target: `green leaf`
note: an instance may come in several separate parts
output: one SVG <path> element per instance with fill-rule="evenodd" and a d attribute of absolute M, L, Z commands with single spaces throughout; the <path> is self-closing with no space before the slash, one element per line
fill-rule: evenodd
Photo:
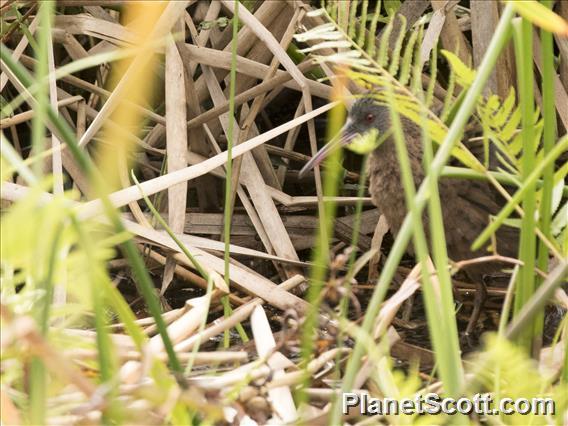
<path fill-rule="evenodd" d="M 457 79 L 457 83 L 466 88 L 470 87 L 476 75 L 476 71 L 472 70 L 461 61 L 458 56 L 451 52 L 446 50 L 441 50 L 441 52 L 447 60 L 455 74 Z"/>
<path fill-rule="evenodd" d="M 568 24 L 565 19 L 564 19 L 542 4 L 541 5 L 538 1 L 530 0 L 516 1 L 509 1 L 517 12 L 525 19 L 547 31 L 552 32 L 566 36 L 568 36 Z"/>

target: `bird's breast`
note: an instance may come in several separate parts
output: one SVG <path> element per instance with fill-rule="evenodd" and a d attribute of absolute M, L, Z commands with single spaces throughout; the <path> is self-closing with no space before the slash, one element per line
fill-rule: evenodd
<path fill-rule="evenodd" d="M 369 191 L 374 204 L 386 218 L 392 232 L 396 235 L 401 226 L 407 211 L 404 187 L 402 186 L 400 167 L 393 144 L 385 149 L 379 149 L 373 152 L 369 158 Z M 419 156 L 414 156 L 410 150 L 409 155 L 415 186 L 418 187 L 422 181 L 424 176 Z"/>

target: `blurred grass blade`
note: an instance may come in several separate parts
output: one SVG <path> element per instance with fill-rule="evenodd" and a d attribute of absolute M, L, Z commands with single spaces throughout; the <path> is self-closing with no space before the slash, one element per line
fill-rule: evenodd
<path fill-rule="evenodd" d="M 542 30 L 541 33 L 542 55 L 542 97 L 543 109 L 542 113 L 544 122 L 543 139 L 543 147 L 542 151 L 545 157 L 552 150 L 556 137 L 556 117 L 555 104 L 554 81 L 555 72 L 554 67 L 554 53 L 553 38 L 550 32 Z M 544 169 L 543 176 L 543 184 L 540 201 L 539 212 L 539 227 L 545 237 L 552 241 L 552 236 L 551 227 L 553 212 L 554 164 L 550 164 Z M 548 271 L 549 267 L 548 263 L 549 251 L 545 243 L 539 239 L 537 257 L 537 267 L 543 271 Z M 542 332 L 543 315 L 539 315 L 535 329 L 536 333 L 541 334 Z M 553 3 L 551 0 L 545 0 L 544 5 L 551 10 Z M 542 281 L 540 277 L 537 277 L 537 285 Z"/>
<path fill-rule="evenodd" d="M 30 389 L 29 396 L 29 418 L 32 423 L 45 424 L 45 418 L 48 379 L 45 367 L 40 357 L 33 357 L 30 366 L 30 372 L 28 385 Z M 48 75 L 48 50 L 52 47 L 48 45 L 50 40 L 51 24 L 54 7 L 54 2 L 43 2 L 39 7 L 40 24 L 38 30 L 38 48 L 35 52 L 38 58 L 38 65 L 35 71 L 37 80 L 42 80 Z M 37 92 L 37 106 L 36 113 L 32 120 L 32 132 L 31 151 L 32 155 L 36 155 L 44 151 L 46 141 L 44 124 L 49 104 L 47 79 Z M 58 250 L 55 250 L 50 257 L 50 271 L 48 276 L 44 281 L 43 309 L 38 310 L 40 314 L 36 319 L 38 326 L 44 335 L 48 329 L 49 311 L 52 301 L 53 294 L 52 285 L 54 257 Z M 40 177 L 44 175 L 45 162 L 36 162 L 32 167 L 34 175 Z M 53 246 L 57 246 L 58 236 Z"/>
<path fill-rule="evenodd" d="M 67 123 L 55 112 L 49 102 L 46 106 L 48 123 L 59 138 L 64 141 L 73 156 L 79 167 L 81 167 L 92 182 L 103 203 L 104 211 L 117 234 L 125 232 L 117 212 L 112 205 L 108 197 L 104 182 L 100 173 L 90 159 L 79 147 L 74 134 Z M 159 332 L 161 336 L 173 370 L 181 373 L 182 369 L 174 350 L 165 325 L 154 289 L 154 285 L 138 252 L 132 240 L 128 239 L 122 246 L 126 257 L 131 265 L 140 290 L 156 323 Z M 27 88 L 33 84 L 33 79 L 22 65 L 14 61 L 5 49 L 0 49 L 0 58 L 4 64 L 19 80 Z M 114 145 L 120 147 L 120 142 Z M 132 4 L 140 6 L 144 4 Z"/>
<path fill-rule="evenodd" d="M 437 180 L 450 155 L 451 151 L 461 137 L 463 130 L 473 111 L 478 97 L 481 93 L 490 74 L 493 70 L 498 57 L 509 38 L 511 21 L 513 14 L 513 7 L 509 3 L 505 8 L 489 46 L 480 66 L 477 71 L 476 78 L 468 91 L 444 140 L 440 146 L 431 164 L 430 170 L 422 184 L 415 200 L 418 211 L 421 213 L 426 203 L 429 183 L 431 179 Z M 382 271 L 381 276 L 368 305 L 362 327 L 367 332 L 371 329 L 392 278 L 409 241 L 412 232 L 412 228 L 409 214 L 407 214 Z M 342 392 L 349 392 L 352 388 L 355 377 L 360 365 L 365 349 L 361 343 L 356 341 L 352 356 L 347 365 L 342 385 Z M 340 408 L 338 404 L 333 411 L 330 420 L 332 424 L 338 424 L 340 420 Z"/>
<path fill-rule="evenodd" d="M 429 328 L 436 358 L 445 390 L 450 395 L 458 395 L 463 384 L 463 371 L 461 363 L 456 321 L 453 312 L 452 284 L 447 267 L 448 263 L 440 203 L 436 180 L 431 180 L 429 187 L 430 192 L 429 209 L 431 229 L 432 246 L 436 249 L 437 273 L 441 282 L 435 284 L 429 265 L 429 252 L 422 220 L 422 215 L 414 202 L 415 194 L 414 180 L 399 115 L 392 103 L 396 102 L 390 87 L 387 91 L 391 103 L 390 108 L 394 139 L 406 197 L 407 208 L 411 215 L 412 225 L 414 232 L 413 242 L 421 272 L 421 276 Z M 426 158 L 427 164 L 431 163 L 432 147 L 424 149 L 427 153 Z M 432 143 L 424 131 L 425 145 Z M 438 291 L 436 285 L 445 286 Z M 449 308 L 449 312 L 444 311 Z"/>
<path fill-rule="evenodd" d="M 314 349 L 314 342 L 318 321 L 322 289 L 325 284 L 326 275 L 330 261 L 330 237 L 332 233 L 337 207 L 335 202 L 324 203 L 323 220 L 321 216 L 314 248 L 312 252 L 313 263 L 310 272 L 310 285 L 307 296 L 310 306 L 302 327 L 301 354 L 306 366 L 311 359 Z M 338 185 L 341 167 L 342 151 L 338 149 L 331 151 L 324 161 L 326 165 L 323 182 L 323 197 L 334 197 L 338 192 Z M 342 103 L 338 103 L 330 111 L 326 132 L 326 142 L 330 141 L 338 134 L 345 119 L 345 109 Z M 332 101 L 342 101 L 343 79 L 338 77 L 332 91 Z M 306 400 L 306 395 L 302 392 L 297 397 L 297 405 Z M 304 383 L 307 387 L 312 376 L 305 370 Z"/>
<path fill-rule="evenodd" d="M 15 171 L 24 179 L 29 186 L 33 186 L 39 182 L 38 180 L 30 168 L 27 166 L 18 153 L 7 140 L 2 131 L 0 134 L 0 152 L 2 159 L 12 166 Z M 7 171 L 3 169 L 2 174 L 7 173 Z"/>
<path fill-rule="evenodd" d="M 517 13 L 521 15 L 525 19 L 535 25 L 547 31 L 568 37 L 568 22 L 563 18 L 555 13 L 549 8 L 535 0 L 525 0 L 521 1 L 515 0 L 507 0 L 506 3 L 512 5 Z"/>

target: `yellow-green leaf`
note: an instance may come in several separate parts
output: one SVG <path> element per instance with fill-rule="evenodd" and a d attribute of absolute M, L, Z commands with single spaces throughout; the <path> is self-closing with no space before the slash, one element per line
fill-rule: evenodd
<path fill-rule="evenodd" d="M 472 84 L 476 74 L 476 72 L 467 66 L 460 60 L 458 56 L 451 52 L 446 50 L 442 50 L 441 52 L 450 64 L 450 65 L 456 76 L 458 84 L 459 84 L 463 87 L 468 87 Z"/>
<path fill-rule="evenodd" d="M 535 25 L 547 31 L 563 35 L 568 37 L 568 22 L 560 16 L 539 2 L 533 0 L 527 1 L 507 1 L 511 3 L 515 9 L 517 13 Z"/>

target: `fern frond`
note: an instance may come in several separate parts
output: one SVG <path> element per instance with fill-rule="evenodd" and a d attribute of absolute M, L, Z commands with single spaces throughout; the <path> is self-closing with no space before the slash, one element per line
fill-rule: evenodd
<path fill-rule="evenodd" d="M 356 43 L 360 46 L 364 46 L 365 35 L 366 33 L 366 29 L 365 24 L 366 26 L 367 17 L 368 1 L 363 1 L 362 5 L 361 16 L 360 21 L 358 38 Z"/>
<path fill-rule="evenodd" d="M 498 159 L 502 167 L 504 167 L 515 173 L 520 173 L 522 170 L 522 165 L 520 159 L 523 149 L 522 138 L 520 133 L 521 117 L 521 113 L 519 107 L 515 107 L 516 101 L 515 93 L 513 88 L 503 103 L 498 96 L 492 95 L 486 100 L 480 100 L 477 107 L 477 114 L 483 129 L 484 137 L 490 140 L 499 151 Z M 543 128 L 543 122 L 540 118 L 540 111 L 536 109 L 534 115 L 534 122 L 535 136 L 536 140 L 540 140 L 540 136 Z M 535 153 L 537 159 L 543 156 L 543 152 L 537 150 Z"/>
<path fill-rule="evenodd" d="M 400 114 L 425 128 L 431 140 L 441 144 L 448 131 L 447 125 L 453 119 L 466 91 L 475 79 L 476 71 L 465 64 L 453 52 L 441 51 L 450 67 L 449 77 L 440 118 L 429 109 L 433 105 L 437 71 L 437 48 L 431 49 L 430 62 L 431 79 L 424 95 L 422 88 L 422 69 L 424 64 L 421 53 L 425 21 L 419 21 L 407 37 L 407 21 L 402 14 L 390 13 L 388 17 L 381 16 L 379 3 L 370 5 L 368 0 L 358 0 L 349 2 L 327 2 L 319 12 L 326 23 L 296 36 L 296 40 L 311 44 L 303 52 L 320 52 L 326 49 L 335 51 L 330 54 L 315 56 L 318 61 L 350 67 L 346 73 L 354 82 L 364 88 L 381 103 L 388 104 L 383 89 L 391 87 L 396 99 L 396 107 Z M 496 96 L 478 100 L 477 114 L 483 133 L 484 166 L 462 143 L 451 154 L 469 168 L 481 171 L 489 165 L 490 153 L 490 143 L 497 147 L 497 157 L 503 169 L 513 175 L 518 175 L 520 170 L 519 160 L 522 147 L 518 131 L 520 124 L 520 113 L 516 105 L 516 99 L 513 91 L 503 102 Z M 376 35 L 378 22 L 387 21 L 377 42 Z M 543 125 L 538 119 L 541 115 L 535 110 L 535 125 L 537 132 Z M 398 2 L 390 2 L 388 7 L 397 9 Z M 460 86 L 459 96 L 455 97 L 456 84 Z M 391 40 L 396 25 L 396 40 Z"/>
<path fill-rule="evenodd" d="M 441 114 L 441 120 L 445 123 L 447 123 L 452 111 L 452 104 L 454 97 L 455 86 L 456 80 L 456 74 L 451 67 L 448 80 L 447 93 L 444 99 L 443 108 Z"/>
<path fill-rule="evenodd" d="M 393 27 L 394 23 L 394 19 L 389 21 L 385 29 L 380 41 L 378 56 L 377 55 L 376 62 L 382 67 L 386 66 L 387 61 L 387 52 L 388 44 Z"/>
<path fill-rule="evenodd" d="M 451 66 L 451 70 L 455 73 L 457 83 L 461 86 L 465 88 L 470 87 L 474 80 L 476 72 L 463 63 L 457 55 L 447 50 L 443 50 L 442 53 Z"/>
<path fill-rule="evenodd" d="M 405 48 L 402 63 L 399 80 L 402 85 L 407 85 L 410 78 L 411 63 L 414 57 L 414 49 L 419 33 L 417 32 L 412 32 L 411 36 Z"/>
<path fill-rule="evenodd" d="M 295 37 L 299 42 L 316 42 L 302 52 L 311 52 L 330 48 L 337 49 L 337 53 L 324 56 L 316 56 L 317 59 L 330 63 L 339 63 L 343 65 L 351 65 L 357 71 L 386 77 L 369 83 L 373 85 L 378 82 L 381 86 L 391 85 L 419 106 L 420 103 L 410 88 L 406 87 L 411 78 L 416 81 L 422 69 L 416 63 L 417 54 L 415 50 L 421 44 L 423 32 L 422 27 L 411 36 L 411 41 L 404 50 L 404 57 L 401 57 L 402 48 L 406 26 L 406 19 L 400 14 L 398 20 L 400 24 L 397 38 L 392 53 L 388 53 L 389 40 L 394 23 L 392 17 L 389 21 L 380 40 L 379 52 L 377 56 L 373 56 L 376 51 L 376 42 L 374 38 L 377 22 L 381 19 L 379 5 L 376 5 L 371 22 L 372 32 L 365 27 L 367 13 L 369 6 L 368 0 L 364 0 L 360 3 L 351 3 L 351 12 L 360 4 L 364 20 L 357 22 L 350 22 L 346 25 L 341 25 L 333 20 L 333 13 L 337 6 L 335 2 L 328 3 L 326 9 L 318 10 L 327 22 Z M 367 34 L 367 49 L 358 43 L 365 40 L 364 34 Z M 349 53 L 340 50 L 345 48 L 350 45 Z M 434 115 L 430 114 L 430 118 L 436 120 L 441 124 Z M 351 36 L 358 34 L 357 42 Z M 388 66 L 388 72 L 380 63 Z M 338 62 L 346 59 L 348 64 Z M 352 28 L 359 27 L 357 32 Z M 397 6 L 394 2 L 391 7 Z"/>
<path fill-rule="evenodd" d="M 428 85 L 426 93 L 425 102 L 426 107 L 430 108 L 433 102 L 434 96 L 434 91 L 436 83 L 437 73 L 437 49 L 432 49 L 431 53 L 430 66 L 430 81 Z"/>
<path fill-rule="evenodd" d="M 412 61 L 412 72 L 411 89 L 413 93 L 421 94 L 421 99 L 423 99 L 422 80 L 422 74 L 423 64 L 421 60 L 421 47 L 419 43 L 415 43 L 414 54 Z M 417 40 L 422 40 L 424 35 L 424 26 L 420 24 L 419 30 L 417 36 Z M 425 107 L 429 109 L 428 104 L 425 104 Z"/>
<path fill-rule="evenodd" d="M 367 37 L 366 48 L 365 48 L 367 52 L 370 57 L 374 57 L 376 48 L 376 42 L 375 37 L 378 21 L 379 21 L 381 5 L 381 1 L 380 0 L 375 4 L 375 9 L 371 23 L 369 27 L 369 31 L 367 31 Z M 360 43 L 357 44 L 361 45 Z"/>
<path fill-rule="evenodd" d="M 400 54 L 402 46 L 402 41 L 403 41 L 406 29 L 406 18 L 402 15 L 398 15 L 401 21 L 400 25 L 400 29 L 397 38 L 393 52 L 390 59 L 391 61 L 388 71 L 393 76 L 397 74 L 399 64 L 400 60 Z"/>
<path fill-rule="evenodd" d="M 359 0 L 353 0 L 350 5 L 350 11 L 348 27 L 349 26 L 348 34 L 349 38 L 354 39 L 356 35 L 356 28 L 357 30 L 356 21 L 356 15 L 358 3 Z"/>
<path fill-rule="evenodd" d="M 347 32 L 349 27 L 349 16 L 350 2 L 338 1 L 338 18 L 337 23 L 338 21 L 339 27 L 344 31 L 342 32 Z"/>

